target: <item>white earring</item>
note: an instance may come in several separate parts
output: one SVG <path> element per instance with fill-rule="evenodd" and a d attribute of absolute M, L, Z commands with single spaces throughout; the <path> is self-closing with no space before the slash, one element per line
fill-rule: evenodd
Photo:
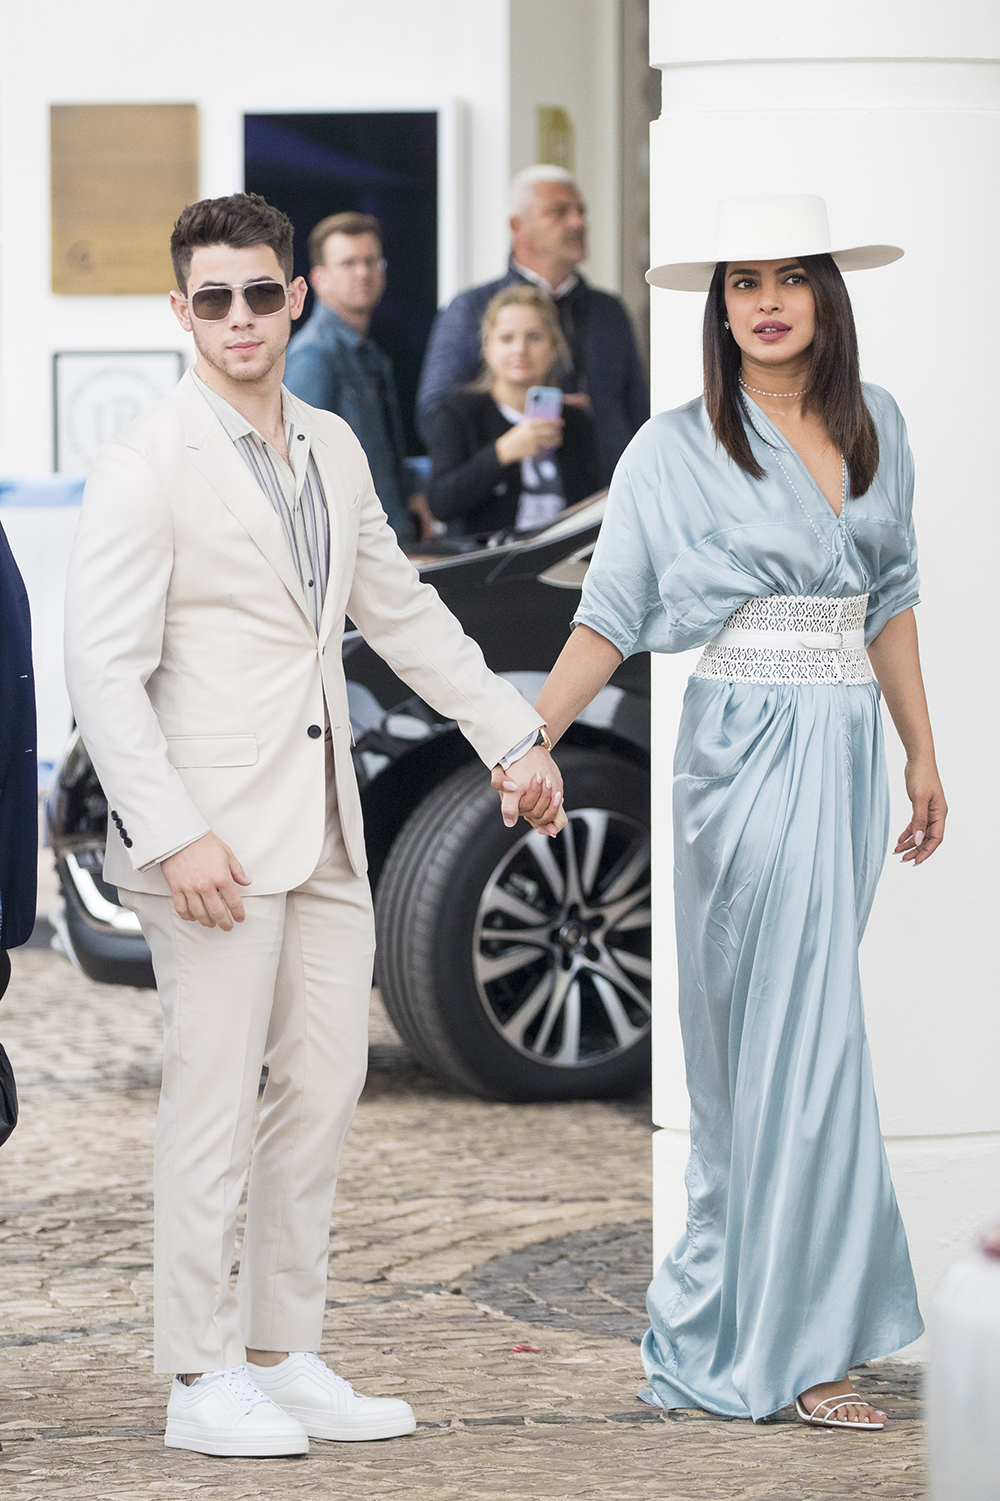
<path fill-rule="evenodd" d="M 727 330 L 731 329 L 730 328 L 730 324 L 728 321 L 724 321 L 723 327 Z"/>

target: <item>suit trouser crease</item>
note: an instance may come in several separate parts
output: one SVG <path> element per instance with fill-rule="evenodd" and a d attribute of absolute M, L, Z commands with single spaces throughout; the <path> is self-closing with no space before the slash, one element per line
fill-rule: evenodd
<path fill-rule="evenodd" d="M 340 1153 L 365 1078 L 374 927 L 368 880 L 353 873 L 344 847 L 328 751 L 326 831 L 321 858 L 309 879 L 294 891 L 257 897 L 244 894 L 246 921 L 227 933 L 179 919 L 170 897 L 122 891 L 122 901 L 137 913 L 150 946 L 163 1011 L 164 1063 L 154 1154 L 154 1362 L 157 1372 L 216 1370 L 242 1363 L 245 1349 L 318 1349 L 322 1334 L 330 1224 Z M 247 1184 L 247 1217 L 237 1287 L 229 1285 L 243 1183 Z M 269 1068 L 247 1180 L 261 1067 Z"/>

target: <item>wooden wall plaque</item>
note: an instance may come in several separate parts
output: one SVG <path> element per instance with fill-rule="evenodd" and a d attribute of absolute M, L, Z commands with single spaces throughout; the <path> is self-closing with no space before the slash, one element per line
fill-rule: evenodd
<path fill-rule="evenodd" d="M 560 106 L 538 105 L 537 110 L 537 161 L 543 164 L 560 166 L 571 173 L 575 172 L 575 131 L 573 122 L 567 110 Z"/>
<path fill-rule="evenodd" d="M 169 253 L 169 236 L 180 209 L 198 199 L 198 124 L 195 104 L 52 105 L 51 129 L 52 292 L 59 294 L 151 294 L 168 292 L 174 285 Z"/>

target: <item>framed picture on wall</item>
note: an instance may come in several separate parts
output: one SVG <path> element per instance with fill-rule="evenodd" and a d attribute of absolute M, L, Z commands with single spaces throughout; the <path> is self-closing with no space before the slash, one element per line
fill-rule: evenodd
<path fill-rule="evenodd" d="M 54 403 L 54 470 L 59 473 L 87 473 L 101 444 L 116 436 L 146 409 L 168 395 L 184 373 L 184 357 L 179 350 L 151 351 L 72 351 L 55 353 L 53 361 Z"/>

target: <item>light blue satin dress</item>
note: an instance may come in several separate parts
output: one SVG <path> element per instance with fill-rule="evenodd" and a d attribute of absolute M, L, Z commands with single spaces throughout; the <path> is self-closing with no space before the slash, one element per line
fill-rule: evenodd
<path fill-rule="evenodd" d="M 641 1347 L 650 1387 L 644 1399 L 665 1408 L 698 1406 L 726 1416 L 763 1419 L 816 1383 L 840 1378 L 852 1365 L 899 1350 L 923 1332 L 908 1252 L 881 1138 L 860 991 L 858 949 L 887 849 L 889 803 L 876 683 L 781 684 L 691 678 L 686 692 L 674 764 L 675 892 L 680 1008 L 691 1109 L 688 1227 L 651 1282 L 647 1304 L 652 1326 Z M 653 418 L 636 435 L 618 465 L 576 620 L 601 633 L 623 652 L 673 652 L 707 643 L 747 599 L 774 594 L 834 598 L 870 594 L 864 637 L 869 644 L 890 618 L 919 600 L 912 516 L 912 461 L 902 417 L 888 392 L 864 387 L 880 439 L 879 473 L 867 494 L 848 497 L 839 520 L 792 447 L 754 403 L 750 439 L 767 477 L 755 482 L 717 446 L 702 399 Z"/>

